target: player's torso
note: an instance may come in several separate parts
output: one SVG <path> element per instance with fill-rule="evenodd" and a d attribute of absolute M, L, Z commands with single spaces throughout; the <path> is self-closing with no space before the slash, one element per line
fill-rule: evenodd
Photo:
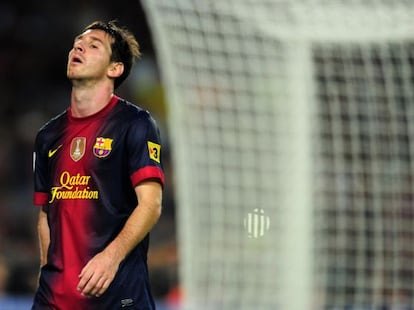
<path fill-rule="evenodd" d="M 122 265 L 108 292 L 108 296 L 97 300 L 84 299 L 75 288 L 79 280 L 78 275 L 89 259 L 99 252 L 119 233 L 128 217 L 138 203 L 130 179 L 131 169 L 128 168 L 128 145 L 126 137 L 130 128 L 131 117 L 124 105 L 118 105 L 109 112 L 96 117 L 76 120 L 70 118 L 67 113 L 54 120 L 43 132 L 44 149 L 47 154 L 47 183 L 49 188 L 47 209 L 51 240 L 48 253 L 48 263 L 42 271 L 40 295 L 70 309 L 84 309 L 79 305 L 84 305 L 85 309 L 103 309 L 105 304 L 121 304 L 124 299 L 130 299 L 136 302 L 151 303 L 151 297 L 142 300 L 133 294 L 148 290 L 145 258 L 148 245 L 147 236 Z M 127 278 L 130 272 L 139 275 L 132 280 Z M 48 292 L 54 292 L 48 298 Z M 132 122 L 137 120 L 132 116 Z"/>
<path fill-rule="evenodd" d="M 105 199 L 103 190 L 115 194 L 125 187 L 121 186 L 128 180 L 128 172 L 126 168 L 126 156 L 124 139 L 127 126 L 114 118 L 104 119 L 93 120 L 87 123 L 83 122 L 68 122 L 68 126 L 63 126 L 62 131 L 56 134 L 48 147 L 48 164 L 50 191 L 50 198 L 49 203 L 53 205 L 67 199 L 72 203 L 76 200 L 84 201 Z"/>
<path fill-rule="evenodd" d="M 127 156 L 125 138 L 129 123 L 120 114 L 119 109 L 114 108 L 111 112 L 97 117 L 75 120 L 65 115 L 56 120 L 52 130 L 48 134 L 47 157 L 49 193 L 48 202 L 48 218 L 52 236 L 51 245 L 51 252 L 57 265 L 61 265 L 64 259 L 82 264 L 93 255 L 102 250 L 119 231 L 137 203 L 135 193 L 130 182 L 127 164 Z"/>

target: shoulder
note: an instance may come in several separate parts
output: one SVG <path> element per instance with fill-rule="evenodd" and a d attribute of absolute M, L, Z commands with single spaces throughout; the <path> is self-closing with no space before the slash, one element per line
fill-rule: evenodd
<path fill-rule="evenodd" d="M 67 110 L 65 110 L 65 111 L 52 118 L 45 123 L 39 130 L 37 134 L 38 139 L 51 133 L 54 133 L 60 130 L 65 123 L 67 119 Z"/>
<path fill-rule="evenodd" d="M 120 98 L 119 100 L 118 109 L 119 115 L 122 120 L 131 125 L 138 125 L 136 124 L 156 126 L 156 122 L 150 113 L 150 112 L 124 99 Z"/>

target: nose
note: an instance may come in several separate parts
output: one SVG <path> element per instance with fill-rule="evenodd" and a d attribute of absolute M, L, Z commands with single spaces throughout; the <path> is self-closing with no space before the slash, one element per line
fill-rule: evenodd
<path fill-rule="evenodd" d="M 76 42 L 74 46 L 74 50 L 78 52 L 83 52 L 84 50 L 80 42 Z"/>

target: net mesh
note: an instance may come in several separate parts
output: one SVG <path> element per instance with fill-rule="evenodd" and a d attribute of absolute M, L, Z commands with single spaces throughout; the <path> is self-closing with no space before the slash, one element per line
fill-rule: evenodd
<path fill-rule="evenodd" d="M 375 44 L 367 46 L 354 45 L 327 47 L 317 46 L 314 59 L 316 69 L 317 95 L 320 108 L 317 116 L 319 125 L 318 136 L 319 146 L 317 150 L 319 182 L 315 189 L 316 206 L 315 210 L 320 217 L 317 237 L 319 253 L 323 253 L 324 261 L 318 267 L 327 278 L 322 281 L 328 304 L 346 305 L 351 304 L 373 306 L 407 304 L 413 308 L 414 271 L 413 254 L 414 231 L 413 212 L 413 150 L 412 141 L 414 113 L 413 106 L 413 42 Z"/>
<path fill-rule="evenodd" d="M 321 309 L 380 309 L 399 306 L 414 307 L 414 277 L 413 164 L 414 111 L 413 100 L 414 62 L 411 18 L 414 12 L 414 2 L 406 0 L 337 1 L 227 0 L 143 0 L 153 34 L 168 101 L 170 135 L 173 152 L 178 219 L 181 282 L 185 293 L 184 308 L 189 309 L 281 309 L 298 310 Z"/>

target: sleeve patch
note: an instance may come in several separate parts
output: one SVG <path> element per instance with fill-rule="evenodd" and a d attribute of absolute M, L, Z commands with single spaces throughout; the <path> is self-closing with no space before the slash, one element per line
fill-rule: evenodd
<path fill-rule="evenodd" d="M 149 154 L 150 159 L 151 159 L 159 163 L 160 163 L 160 155 L 161 145 L 158 144 L 150 141 L 147 141 L 148 148 Z"/>

